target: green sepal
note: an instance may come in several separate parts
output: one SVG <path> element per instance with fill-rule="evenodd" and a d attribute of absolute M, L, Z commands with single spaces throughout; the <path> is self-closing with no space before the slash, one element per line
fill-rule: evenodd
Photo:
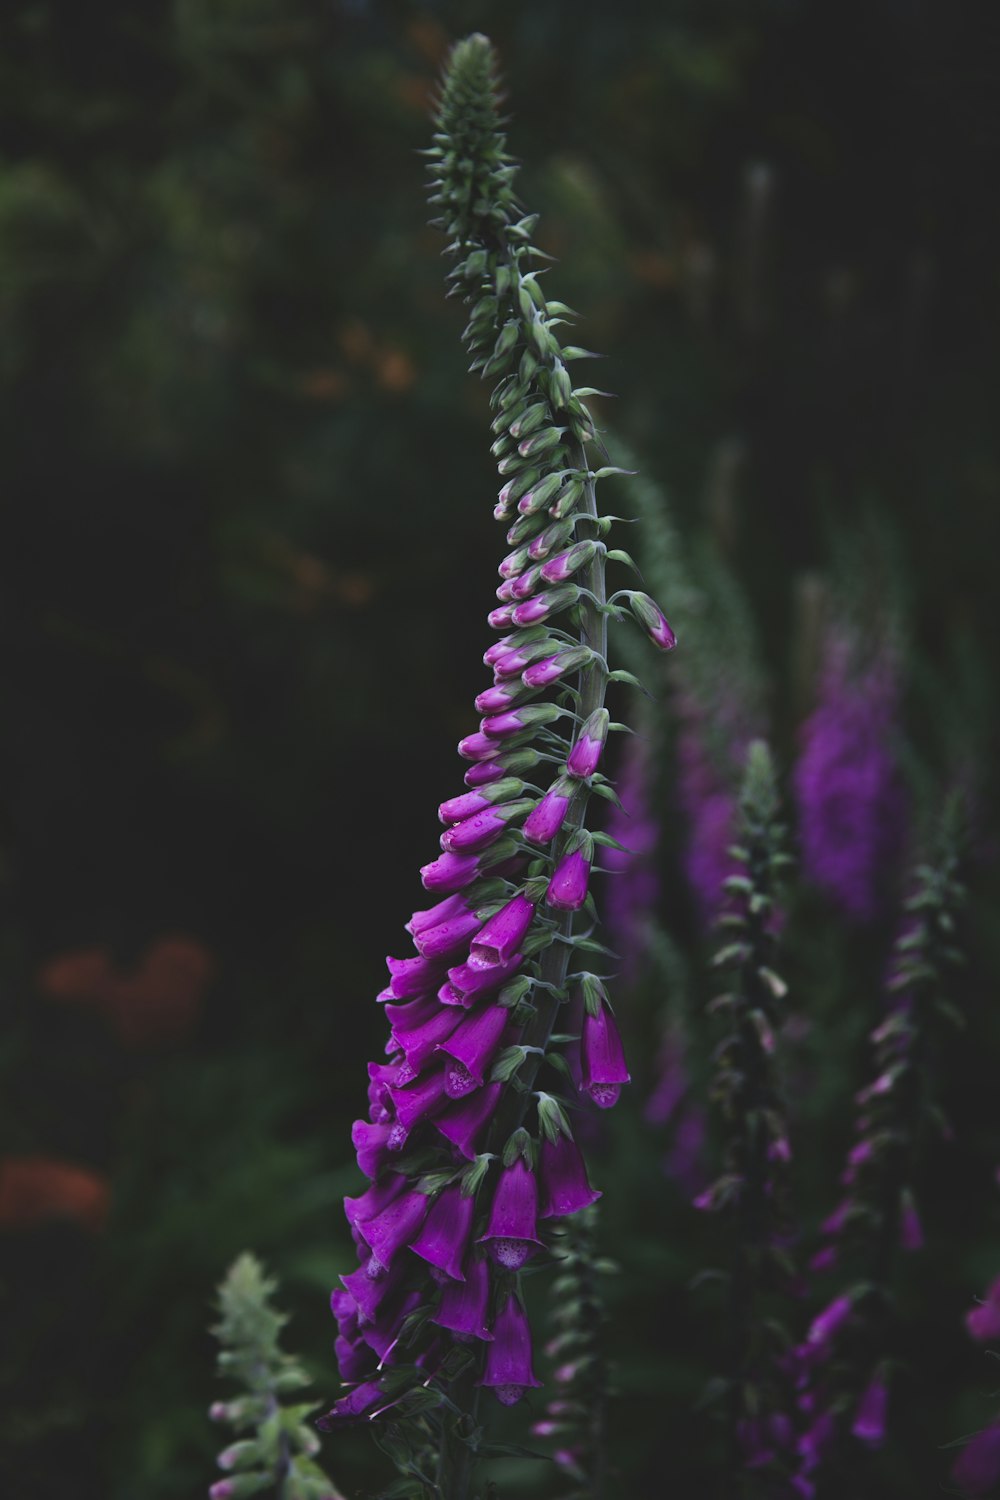
<path fill-rule="evenodd" d="M 510 1136 L 504 1146 L 502 1156 L 502 1163 L 505 1168 L 509 1168 L 520 1157 L 529 1168 L 533 1168 L 533 1144 L 531 1136 L 524 1127 L 518 1127 Z"/>

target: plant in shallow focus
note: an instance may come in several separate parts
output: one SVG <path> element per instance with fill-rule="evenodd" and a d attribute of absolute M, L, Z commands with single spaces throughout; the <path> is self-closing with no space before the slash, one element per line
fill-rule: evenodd
<path fill-rule="evenodd" d="M 740 804 L 738 839 L 731 852 L 742 872 L 724 879 L 730 907 L 719 920 L 728 935 L 714 962 L 731 976 L 728 991 L 712 1002 L 712 1010 L 723 1018 L 727 1030 L 715 1050 L 716 1070 L 712 1094 L 721 1112 L 725 1134 L 724 1171 L 695 1201 L 697 1206 L 722 1216 L 732 1248 L 728 1278 L 729 1366 L 716 1388 L 727 1400 L 729 1494 L 743 1494 L 749 1472 L 760 1475 L 766 1486 L 790 1473 L 793 1451 L 787 1382 L 781 1370 L 789 1341 L 774 1304 L 790 1292 L 794 1275 L 788 1252 L 787 1171 L 790 1154 L 787 1124 L 775 1067 L 775 1038 L 781 1023 L 786 986 L 773 967 L 777 922 L 776 900 L 781 873 L 787 863 L 773 765 L 764 741 L 750 744 Z"/>
<path fill-rule="evenodd" d="M 990 1424 L 967 1441 L 952 1467 L 950 1476 L 964 1495 L 981 1496 L 993 1493 L 1000 1482 L 1000 1412 Z M 984 1299 L 976 1302 L 966 1315 L 965 1322 L 968 1333 L 979 1344 L 1000 1344 L 1000 1277 L 996 1277 L 990 1286 Z"/>
<path fill-rule="evenodd" d="M 849 1463 L 863 1448 L 879 1448 L 885 1441 L 894 1336 L 893 1281 L 898 1254 L 922 1248 L 923 1231 L 917 1205 L 917 1179 L 928 1136 L 948 1130 L 936 1098 L 934 1070 L 943 1028 L 962 1022 L 950 993 L 962 956 L 956 944 L 956 923 L 965 893 L 958 877 L 961 842 L 958 800 L 947 801 L 933 852 L 913 872 L 912 889 L 889 971 L 887 1014 L 871 1034 L 875 1077 L 857 1095 L 855 1136 L 841 1180 L 846 1195 L 823 1224 L 824 1244 L 812 1262 L 815 1270 L 844 1267 L 853 1277 L 811 1323 L 805 1343 L 796 1352 L 800 1407 L 807 1424 L 800 1446 L 804 1473 L 809 1474 L 828 1462 Z"/>
<path fill-rule="evenodd" d="M 279 1334 L 287 1319 L 270 1305 L 275 1283 L 265 1277 L 257 1259 L 245 1253 L 233 1263 L 219 1289 L 220 1321 L 214 1331 L 222 1347 L 218 1357 L 219 1374 L 241 1385 L 240 1396 L 213 1404 L 209 1413 L 214 1421 L 231 1426 L 239 1436 L 220 1453 L 218 1463 L 228 1475 L 210 1487 L 211 1500 L 238 1500 L 265 1492 L 276 1500 L 343 1500 L 335 1486 L 311 1459 L 320 1442 L 305 1420 L 316 1409 L 316 1402 L 283 1406 L 282 1398 L 309 1385 L 309 1379 L 296 1362 L 279 1349 Z"/>
<path fill-rule="evenodd" d="M 596 916 L 588 885 L 596 847 L 608 840 L 585 826 L 590 793 L 615 797 L 599 766 L 611 724 L 604 700 L 608 683 L 630 675 L 608 671 L 605 626 L 626 607 L 662 650 L 675 644 L 667 619 L 647 595 L 630 590 L 605 598 L 605 563 L 630 560 L 604 545 L 611 522 L 597 512 L 596 485 L 611 469 L 591 465 L 600 444 L 582 390 L 574 391 L 567 366 L 586 351 L 560 345 L 556 332 L 571 310 L 547 298 L 535 268 L 542 258 L 512 190 L 516 169 L 499 128 L 494 57 L 486 39 L 476 35 L 457 45 L 449 58 L 430 157 L 434 197 L 455 265 L 448 280 L 471 309 L 465 336 L 474 369 L 493 379 L 494 452 L 503 482 L 494 516 L 509 526 L 496 607 L 487 618 L 498 639 L 484 654 L 494 680 L 477 698 L 480 727 L 460 742 L 467 790 L 441 804 L 441 852 L 420 873 L 434 904 L 410 917 L 411 954 L 388 958 L 389 984 L 380 996 L 390 1028 L 385 1060 L 369 1065 L 369 1116 L 353 1128 L 358 1163 L 371 1185 L 344 1203 L 361 1262 L 332 1295 L 340 1370 L 348 1389 L 318 1425 L 327 1430 L 360 1421 L 371 1425 L 402 1476 L 392 1494 L 467 1497 L 477 1456 L 488 1452 L 479 1408 L 482 1390 L 511 1406 L 537 1385 L 521 1272 L 545 1262 L 550 1226 L 597 1199 L 570 1125 L 572 1076 L 563 1048 L 579 1043 L 579 1091 L 606 1109 L 629 1078 L 604 981 L 583 966 L 601 947 L 589 936 Z M 581 1003 L 579 1038 L 556 1025 L 571 994 Z"/>

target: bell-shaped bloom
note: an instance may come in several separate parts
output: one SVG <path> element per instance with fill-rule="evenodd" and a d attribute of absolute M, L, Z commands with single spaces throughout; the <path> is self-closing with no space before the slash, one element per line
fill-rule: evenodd
<path fill-rule="evenodd" d="M 439 1050 L 461 1063 L 478 1086 L 485 1082 L 484 1075 L 496 1053 L 503 1033 L 510 1020 L 510 1010 L 502 1006 L 487 1003 L 468 1013 L 446 1039 L 440 1043 Z"/>
<path fill-rule="evenodd" d="M 541 1194 L 540 1218 L 568 1216 L 586 1207 L 601 1198 L 601 1192 L 591 1187 L 582 1155 L 575 1141 L 570 1137 L 560 1134 L 554 1142 L 542 1134 L 539 1167 Z"/>
<path fill-rule="evenodd" d="M 424 1295 L 420 1290 L 414 1289 L 392 1299 L 386 1299 L 375 1321 L 360 1326 L 361 1339 L 376 1353 L 380 1364 L 394 1363 L 394 1354 L 406 1319 L 421 1304 Z"/>
<path fill-rule="evenodd" d="M 381 1409 L 392 1404 L 378 1379 L 372 1379 L 361 1383 L 337 1401 L 325 1415 L 316 1419 L 316 1426 L 323 1431 L 334 1431 L 369 1418 Z"/>
<path fill-rule="evenodd" d="M 401 1031 L 394 1030 L 393 1035 L 398 1045 L 402 1048 L 407 1062 L 414 1071 L 419 1071 L 434 1054 L 439 1044 L 445 1041 L 461 1020 L 464 1013 L 460 1008 L 435 1005 L 434 1013 L 430 1018 L 412 1028 Z"/>
<path fill-rule="evenodd" d="M 581 1037 L 581 1066 L 583 1087 L 600 1108 L 608 1108 L 617 1102 L 622 1084 L 630 1081 L 620 1036 L 613 1016 L 608 1006 L 602 1003 L 597 1015 L 592 1015 L 589 1009 L 584 1010 Z"/>
<path fill-rule="evenodd" d="M 355 1271 L 341 1277 L 342 1284 L 356 1302 L 360 1318 L 370 1322 L 376 1320 L 381 1303 L 394 1293 L 401 1284 L 407 1271 L 408 1263 L 403 1257 L 398 1258 L 392 1267 L 386 1267 L 364 1247 L 368 1260 Z"/>
<path fill-rule="evenodd" d="M 538 1185 L 534 1174 L 521 1157 L 517 1157 L 511 1165 L 503 1168 L 494 1194 L 487 1230 L 478 1243 L 485 1243 L 496 1262 L 508 1270 L 518 1270 L 543 1245 L 537 1234 L 538 1200 Z"/>
<path fill-rule="evenodd" d="M 996 1278 L 990 1287 L 983 1302 L 978 1304 L 966 1314 L 965 1323 L 970 1336 L 977 1341 L 985 1343 L 1000 1340 L 1000 1278 Z"/>
<path fill-rule="evenodd" d="M 876 1375 L 864 1392 L 857 1407 L 851 1429 L 854 1436 L 869 1447 L 878 1448 L 885 1442 L 888 1398 L 888 1390 L 884 1379 Z"/>
<path fill-rule="evenodd" d="M 457 1281 L 464 1279 L 462 1264 L 466 1254 L 475 1210 L 475 1196 L 463 1193 L 460 1183 L 453 1183 L 443 1189 L 432 1206 L 418 1235 L 410 1242 L 410 1250 Z"/>
<path fill-rule="evenodd" d="M 559 831 L 566 817 L 573 795 L 572 786 L 560 778 L 550 788 L 526 819 L 522 829 L 523 836 L 531 842 L 542 844 L 549 843 Z"/>
<path fill-rule="evenodd" d="M 352 1127 L 352 1144 L 357 1154 L 358 1166 L 366 1177 L 375 1178 L 389 1158 L 389 1153 L 392 1148 L 390 1144 L 393 1128 L 390 1124 L 357 1120 Z"/>
<path fill-rule="evenodd" d="M 460 951 L 470 936 L 478 931 L 482 923 L 476 911 L 466 909 L 463 914 L 451 918 L 432 927 L 424 929 L 414 937 L 415 945 L 422 956 L 430 960 L 448 959 Z"/>
<path fill-rule="evenodd" d="M 469 1096 L 449 1106 L 433 1118 L 434 1127 L 451 1142 L 466 1159 L 474 1160 L 484 1129 L 494 1115 L 503 1086 L 498 1082 L 486 1085 Z"/>
<path fill-rule="evenodd" d="M 479 863 L 475 853 L 467 854 L 444 853 L 420 869 L 422 883 L 426 889 L 453 892 L 460 890 L 474 881 L 479 873 Z"/>
<path fill-rule="evenodd" d="M 421 956 L 408 959 L 399 959 L 387 957 L 386 962 L 391 976 L 390 988 L 395 999 L 402 1000 L 422 997 L 432 992 L 440 982 L 442 965 Z"/>
<path fill-rule="evenodd" d="M 473 790 L 447 800 L 439 805 L 438 814 L 441 822 L 447 824 L 457 823 L 491 806 L 494 799 L 480 790 Z"/>
<path fill-rule="evenodd" d="M 466 901 L 459 893 L 445 898 L 428 909 L 414 912 L 404 929 L 415 937 L 426 930 L 464 914 L 469 909 Z"/>
<path fill-rule="evenodd" d="M 465 1279 L 451 1282 L 444 1287 L 439 1306 L 431 1321 L 448 1330 L 490 1342 L 493 1337 L 487 1326 L 490 1285 L 489 1263 L 481 1254 L 472 1254 L 465 1268 Z"/>
<path fill-rule="evenodd" d="M 441 835 L 440 843 L 443 850 L 460 854 L 479 851 L 487 847 L 502 835 L 511 815 L 510 807 L 489 807 L 453 825 Z"/>
<path fill-rule="evenodd" d="M 447 970 L 448 981 L 460 998 L 459 1003 L 467 1006 L 478 996 L 493 992 L 516 974 L 523 961 L 523 955 L 517 951 L 503 963 L 490 967 L 484 967 L 467 962 Z M 441 997 L 444 1004 L 452 1002 Z"/>
<path fill-rule="evenodd" d="M 536 907 L 523 893 L 519 894 L 485 923 L 471 943 L 468 962 L 470 968 L 490 969 L 509 962 L 518 950 L 531 924 Z"/>
<path fill-rule="evenodd" d="M 642 592 L 632 592 L 630 599 L 630 606 L 637 621 L 650 639 L 660 649 L 667 652 L 676 646 L 676 636 L 663 612 L 651 597 Z"/>
<path fill-rule="evenodd" d="M 569 775 L 581 779 L 590 778 L 596 770 L 601 758 L 608 732 L 610 717 L 607 709 L 601 708 L 593 712 L 584 723 L 567 759 L 567 771 Z"/>
<path fill-rule="evenodd" d="M 558 910 L 571 911 L 578 910 L 586 900 L 591 865 L 582 850 L 574 850 L 562 858 L 556 867 L 546 892 L 546 904 Z"/>
<path fill-rule="evenodd" d="M 425 1074 L 405 1086 L 390 1088 L 390 1093 L 398 1124 L 408 1133 L 446 1104 L 447 1099 L 443 1069 L 438 1068 Z"/>
<path fill-rule="evenodd" d="M 391 1173 L 379 1182 L 375 1183 L 362 1194 L 355 1198 L 345 1197 L 344 1202 L 345 1214 L 350 1225 L 354 1227 L 375 1217 L 393 1202 L 407 1186 L 407 1179 L 402 1173 Z"/>
<path fill-rule="evenodd" d="M 379 1214 L 357 1226 L 362 1236 L 381 1265 L 389 1268 L 399 1251 L 411 1242 L 421 1227 L 430 1207 L 430 1198 L 414 1188 L 397 1195 Z"/>
<path fill-rule="evenodd" d="M 505 1405 L 515 1405 L 527 1388 L 538 1388 L 541 1384 L 533 1374 L 530 1330 L 526 1314 L 516 1294 L 511 1291 L 498 1311 L 492 1330 L 494 1339 L 487 1347 L 485 1369 L 479 1385 L 493 1390 L 498 1400 Z"/>
<path fill-rule="evenodd" d="M 1000 1422 L 995 1422 L 974 1436 L 962 1450 L 951 1470 L 951 1478 L 966 1495 L 978 1497 L 991 1494 L 1000 1479 Z"/>

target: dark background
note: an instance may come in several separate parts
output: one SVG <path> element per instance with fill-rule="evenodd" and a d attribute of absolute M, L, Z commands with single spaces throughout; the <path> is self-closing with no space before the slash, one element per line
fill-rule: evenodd
<path fill-rule="evenodd" d="M 436 844 L 435 804 L 459 788 L 453 741 L 471 729 L 497 558 L 485 390 L 464 375 L 460 309 L 444 301 L 440 238 L 427 225 L 420 158 L 431 91 L 448 42 L 474 28 L 489 30 L 502 56 L 524 201 L 540 210 L 554 293 L 582 310 L 580 341 L 609 355 L 593 380 L 619 393 L 612 418 L 670 494 L 683 533 L 714 538 L 750 594 L 772 683 L 780 763 L 793 754 L 797 580 L 830 566 L 831 530 L 889 536 L 911 643 L 908 724 L 925 781 L 946 773 L 955 744 L 976 757 L 987 808 L 992 757 L 1000 464 L 996 431 L 1000 128 L 1000 16 L 994 4 L 759 0 L 506 4 L 165 0 L 10 0 L 0 21 L 0 757 L 3 1039 L 0 1054 L 0 1442 L 14 1500 L 173 1500 L 202 1493 L 212 1477 L 210 1297 L 229 1259 L 249 1245 L 282 1277 L 294 1341 L 327 1397 L 335 1388 L 326 1292 L 351 1259 L 337 1199 L 357 1184 L 347 1139 L 383 1029 L 373 999 Z M 700 1260 L 720 1253 L 640 1133 L 648 1061 L 614 1131 L 605 1234 L 626 1269 L 611 1325 L 619 1373 L 618 1455 L 630 1493 L 703 1493 L 715 1439 L 691 1407 L 711 1366 L 712 1306 L 685 1289 Z M 948 1463 L 939 1447 L 990 1419 L 990 1369 L 961 1336 L 961 1312 L 998 1268 L 995 974 L 988 868 L 982 868 L 970 1002 L 975 1033 L 950 1072 L 961 1145 L 932 1170 L 929 1251 L 912 1293 L 918 1369 L 879 1494 L 927 1494 Z M 878 978 L 886 933 L 839 943 L 814 915 L 799 943 L 801 973 Z M 327 1463 L 347 1493 L 367 1493 L 378 1470 L 361 1435 L 328 1442 Z M 810 1124 L 803 1152 L 832 1170 L 849 1134 L 847 1074 L 839 1112 Z M 648 995 L 631 1027 L 645 1057 L 662 995 Z M 681 903 L 673 936 L 694 953 L 698 941 Z M 832 1188 L 807 1176 L 806 1203 L 822 1208 Z M 516 1482 L 546 1493 L 535 1465 Z"/>

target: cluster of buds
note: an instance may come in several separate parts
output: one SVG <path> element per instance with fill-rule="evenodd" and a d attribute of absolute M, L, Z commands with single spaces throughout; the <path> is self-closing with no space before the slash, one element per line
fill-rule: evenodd
<path fill-rule="evenodd" d="M 558 1258 L 558 1272 L 551 1290 L 553 1336 L 544 1350 L 553 1362 L 554 1396 L 548 1401 L 544 1416 L 532 1425 L 532 1435 L 550 1442 L 553 1462 L 573 1485 L 565 1500 L 581 1500 L 602 1493 L 607 1463 L 605 1448 L 608 1374 L 603 1345 L 605 1314 L 599 1278 L 618 1268 L 598 1255 L 596 1247 L 597 1210 L 591 1207 L 561 1225 L 553 1249 Z"/>
<path fill-rule="evenodd" d="M 245 1253 L 233 1263 L 219 1289 L 220 1321 L 214 1331 L 222 1346 L 218 1358 L 218 1373 L 242 1386 L 240 1396 L 211 1405 L 211 1420 L 231 1426 L 240 1436 L 219 1453 L 218 1464 L 227 1475 L 210 1487 L 210 1500 L 239 1500 L 265 1492 L 279 1500 L 344 1500 L 339 1491 L 313 1460 L 320 1442 L 306 1420 L 317 1403 L 283 1405 L 281 1400 L 311 1383 L 298 1364 L 279 1348 L 279 1334 L 287 1319 L 271 1306 L 275 1283 L 265 1277 L 258 1261 Z"/>
<path fill-rule="evenodd" d="M 965 895 L 958 876 L 960 849 L 958 806 L 954 799 L 946 805 L 938 851 L 930 862 L 918 864 L 913 874 L 913 894 L 905 903 L 906 919 L 895 945 L 887 981 L 889 1003 L 885 1017 L 871 1033 L 875 1077 L 856 1095 L 855 1139 L 841 1177 L 844 1197 L 822 1225 L 823 1243 L 811 1263 L 816 1272 L 843 1266 L 854 1278 L 812 1322 L 806 1341 L 795 1351 L 799 1404 L 814 1437 L 804 1455 L 813 1470 L 851 1439 L 865 1448 L 879 1448 L 885 1440 L 889 1390 L 893 1270 L 898 1253 L 920 1250 L 924 1234 L 916 1203 L 915 1182 L 927 1135 L 948 1132 L 933 1087 L 933 1061 L 942 1026 L 962 1023 L 949 991 L 962 955 L 956 944 L 957 916 Z"/>
<path fill-rule="evenodd" d="M 491 626 L 500 638 L 484 654 L 494 682 L 476 700 L 480 728 L 459 742 L 467 790 L 441 804 L 441 853 L 421 869 L 422 884 L 437 901 L 408 922 L 414 952 L 388 961 L 386 1060 L 370 1064 L 369 1117 L 353 1127 L 358 1164 L 372 1185 L 345 1205 L 360 1264 L 332 1295 L 340 1370 L 349 1389 L 318 1424 L 324 1429 L 391 1414 L 397 1467 L 419 1484 L 429 1429 L 438 1452 L 435 1494 L 464 1494 L 476 1424 L 454 1418 L 479 1385 L 511 1405 L 537 1384 L 519 1273 L 546 1254 L 549 1227 L 597 1198 L 569 1122 L 581 1091 L 600 1107 L 612 1106 L 628 1076 L 611 1004 L 600 978 L 574 966 L 582 954 L 595 950 L 590 876 L 596 848 L 608 840 L 584 826 L 589 795 L 615 796 L 600 766 L 612 723 L 604 702 L 607 683 L 629 676 L 608 671 L 606 621 L 630 611 L 656 643 L 667 650 L 675 641 L 661 610 L 642 593 L 605 596 L 605 563 L 630 560 L 604 546 L 610 521 L 597 513 L 596 486 L 607 470 L 591 468 L 586 451 L 597 435 L 581 391 L 574 392 L 565 366 L 584 351 L 560 348 L 554 330 L 569 310 L 546 299 L 532 267 L 539 255 L 511 191 L 515 169 L 498 126 L 493 56 L 486 39 L 474 35 L 451 51 L 430 158 L 436 202 L 457 263 L 449 278 L 472 309 L 465 337 L 475 368 L 494 378 L 495 452 L 504 481 L 495 514 L 511 527 Z M 557 1031 L 556 1017 L 573 995 L 583 1003 L 579 1037 Z M 564 1049 L 579 1045 L 579 1089 L 562 1092 L 573 1075 Z"/>
<path fill-rule="evenodd" d="M 724 878 L 729 907 L 719 920 L 727 936 L 714 964 L 732 976 L 728 991 L 713 1001 L 711 1009 L 726 1021 L 726 1033 L 717 1046 L 713 1097 L 721 1113 L 726 1141 L 722 1175 L 695 1199 L 695 1207 L 723 1215 L 733 1249 L 729 1285 L 730 1368 L 717 1389 L 726 1391 L 732 1480 L 744 1469 L 766 1471 L 769 1480 L 789 1473 L 792 1452 L 787 1387 L 781 1368 L 789 1339 L 772 1303 L 790 1293 L 794 1283 L 786 1205 L 788 1166 L 791 1156 L 786 1118 L 775 1068 L 776 1043 L 787 987 L 772 965 L 777 938 L 776 901 L 781 874 L 791 859 L 784 851 L 773 762 L 764 741 L 750 744 L 740 804 L 739 841 L 731 851 L 742 872 Z"/>

